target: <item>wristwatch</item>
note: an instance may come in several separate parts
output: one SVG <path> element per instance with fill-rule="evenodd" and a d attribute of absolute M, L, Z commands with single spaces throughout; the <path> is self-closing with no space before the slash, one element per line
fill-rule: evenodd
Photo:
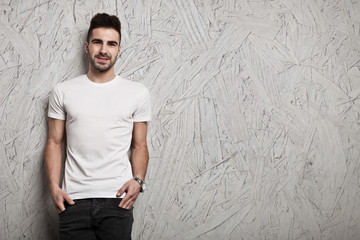
<path fill-rule="evenodd" d="M 146 190 L 146 186 L 145 182 L 141 179 L 137 177 L 132 178 L 139 183 L 141 187 L 140 192 L 142 192 Z"/>

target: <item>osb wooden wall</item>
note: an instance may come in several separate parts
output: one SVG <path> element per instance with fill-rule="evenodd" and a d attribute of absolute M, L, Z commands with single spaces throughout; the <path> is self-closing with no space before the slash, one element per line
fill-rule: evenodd
<path fill-rule="evenodd" d="M 0 200 L 0 239 L 56 239 L 58 219 L 47 190 L 43 164 L 43 154 L 46 138 L 46 113 L 49 93 L 56 83 L 84 73 L 87 67 L 83 50 L 86 31 L 91 17 L 99 11 L 118 15 L 123 25 L 122 54 L 116 65 L 116 73 L 146 85 L 151 92 L 153 105 L 153 120 L 150 125 L 149 136 L 150 163 L 147 178 L 148 190 L 138 198 L 135 209 L 133 239 L 185 239 L 257 239 L 360 239 L 360 22 L 360 2 L 356 0 L 110 0 L 90 1 L 2 0 L 0 6 L 0 117 Z"/>

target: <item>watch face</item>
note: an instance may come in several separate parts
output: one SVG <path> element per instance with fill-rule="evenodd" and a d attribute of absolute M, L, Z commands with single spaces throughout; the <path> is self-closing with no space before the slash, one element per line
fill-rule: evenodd
<path fill-rule="evenodd" d="M 144 182 L 142 185 L 142 190 L 145 191 L 146 189 L 146 184 Z"/>

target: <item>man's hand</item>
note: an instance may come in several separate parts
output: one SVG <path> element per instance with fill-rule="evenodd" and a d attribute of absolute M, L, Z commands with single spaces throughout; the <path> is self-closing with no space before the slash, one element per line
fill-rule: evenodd
<path fill-rule="evenodd" d="M 127 209 L 130 209 L 133 205 L 141 189 L 141 187 L 139 183 L 136 180 L 132 179 L 128 181 L 118 190 L 116 196 L 119 197 L 125 192 L 126 192 L 126 196 L 124 197 L 120 203 L 119 207 Z"/>
<path fill-rule="evenodd" d="M 66 192 L 65 192 L 59 187 L 53 187 L 50 191 L 54 204 L 58 212 L 59 213 L 60 213 L 65 210 L 64 202 L 66 201 L 68 204 L 73 205 L 76 203 L 68 196 Z"/>

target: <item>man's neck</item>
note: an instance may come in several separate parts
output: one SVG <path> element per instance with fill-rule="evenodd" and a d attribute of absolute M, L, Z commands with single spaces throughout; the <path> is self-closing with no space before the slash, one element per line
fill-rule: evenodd
<path fill-rule="evenodd" d="M 115 76 L 114 69 L 112 68 L 105 72 L 95 71 L 91 69 L 90 68 L 87 74 L 87 77 L 92 81 L 96 83 L 103 83 L 108 82 L 115 78 L 116 74 Z"/>

